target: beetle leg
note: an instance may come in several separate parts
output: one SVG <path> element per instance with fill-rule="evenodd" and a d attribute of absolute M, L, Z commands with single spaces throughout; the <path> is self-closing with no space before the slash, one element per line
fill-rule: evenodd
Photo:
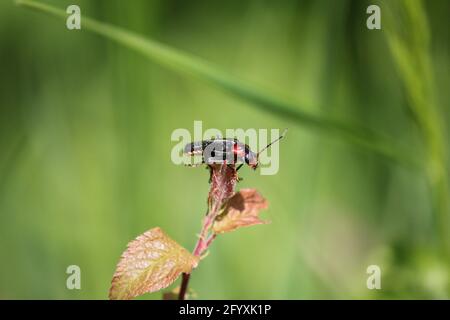
<path fill-rule="evenodd" d="M 202 165 L 205 164 L 205 161 L 202 159 L 201 163 L 185 164 L 184 165 L 188 167 L 197 167 Z"/>
<path fill-rule="evenodd" d="M 190 167 L 198 167 L 202 165 L 203 164 L 205 163 L 203 161 L 202 163 L 192 164 L 185 164 L 185 166 Z"/>
<path fill-rule="evenodd" d="M 243 165 L 243 163 L 239 165 L 236 169 L 237 172 Z"/>

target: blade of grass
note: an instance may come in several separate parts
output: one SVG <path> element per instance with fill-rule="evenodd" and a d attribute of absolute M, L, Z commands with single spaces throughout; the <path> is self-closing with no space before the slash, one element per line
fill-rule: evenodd
<path fill-rule="evenodd" d="M 142 54 L 149 59 L 177 72 L 188 74 L 193 77 L 200 79 L 248 102 L 259 109 L 269 112 L 274 115 L 301 125 L 327 132 L 347 141 L 366 148 L 389 159 L 410 167 L 418 167 L 419 165 L 415 157 L 405 156 L 406 152 L 383 136 L 359 125 L 346 123 L 320 115 L 315 115 L 302 111 L 296 103 L 272 93 L 268 90 L 259 88 L 237 77 L 230 74 L 216 66 L 201 59 L 126 30 L 82 16 L 82 29 L 86 29 L 105 37 Z M 61 18 L 66 19 L 67 15 L 65 11 L 46 4 L 29 0 L 16 0 L 17 4 Z"/>
<path fill-rule="evenodd" d="M 385 34 L 392 54 L 396 63 L 399 74 L 404 84 L 408 99 L 408 105 L 420 129 L 426 147 L 427 153 L 424 165 L 427 178 L 431 190 L 435 217 L 435 221 L 438 238 L 444 254 L 449 258 L 450 252 L 450 195 L 447 166 L 447 145 L 445 140 L 447 136 L 444 124 L 441 120 L 445 118 L 441 112 L 435 99 L 433 70 L 429 48 L 431 35 L 425 10 L 420 0 L 403 0 L 394 2 L 392 1 L 386 2 L 388 10 L 388 27 Z"/>

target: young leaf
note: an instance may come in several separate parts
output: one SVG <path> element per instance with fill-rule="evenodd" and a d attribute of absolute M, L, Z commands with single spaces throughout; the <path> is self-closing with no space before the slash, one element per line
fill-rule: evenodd
<path fill-rule="evenodd" d="M 254 189 L 243 189 L 231 197 L 227 202 L 223 211 L 216 219 L 213 226 L 214 233 L 224 233 L 233 231 L 239 228 L 259 224 L 265 224 L 270 222 L 259 219 L 259 210 L 268 208 L 268 202 Z"/>
<path fill-rule="evenodd" d="M 128 248 L 122 255 L 115 272 L 109 294 L 109 298 L 114 300 L 121 299 L 130 299 L 148 292 L 153 292 L 165 288 L 174 282 L 181 273 L 190 273 L 192 269 L 198 265 L 199 258 L 194 256 L 176 242 L 170 238 L 159 228 L 154 228 L 139 236 L 128 244 Z"/>

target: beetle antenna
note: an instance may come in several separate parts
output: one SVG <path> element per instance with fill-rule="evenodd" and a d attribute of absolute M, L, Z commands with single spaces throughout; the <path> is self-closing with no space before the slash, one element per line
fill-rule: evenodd
<path fill-rule="evenodd" d="M 259 155 L 264 151 L 270 147 L 270 146 L 279 141 L 285 136 L 288 130 L 288 128 L 285 128 L 281 135 L 276 139 L 271 142 L 266 146 L 262 149 L 258 151 L 257 156 L 258 159 L 259 157 Z"/>

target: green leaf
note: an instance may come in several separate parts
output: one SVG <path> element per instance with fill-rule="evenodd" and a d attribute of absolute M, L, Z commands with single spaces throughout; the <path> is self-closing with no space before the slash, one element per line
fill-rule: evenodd
<path fill-rule="evenodd" d="M 122 255 L 115 272 L 109 294 L 109 298 L 113 300 L 124 299 L 130 299 L 148 292 L 154 292 L 167 287 L 175 281 L 181 273 L 190 273 L 198 264 L 199 258 L 194 256 L 176 242 L 170 238 L 159 228 L 153 228 L 138 237 L 128 244 L 128 248 Z"/>

